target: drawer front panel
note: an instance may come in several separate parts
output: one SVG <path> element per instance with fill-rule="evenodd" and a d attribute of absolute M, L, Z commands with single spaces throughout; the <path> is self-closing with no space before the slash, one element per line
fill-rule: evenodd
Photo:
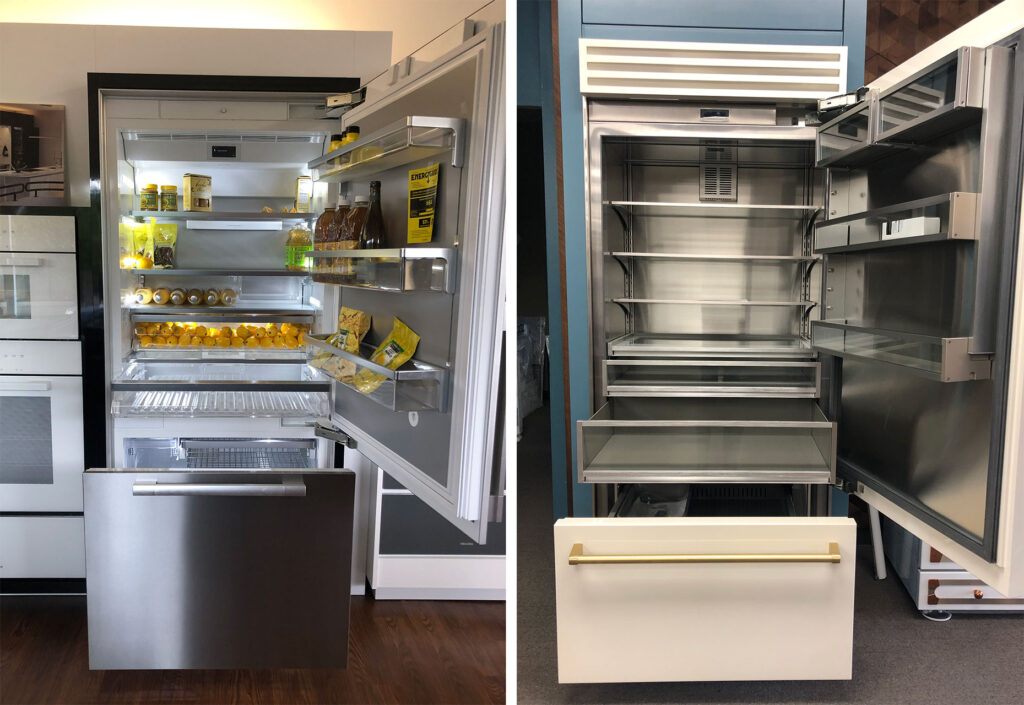
<path fill-rule="evenodd" d="M 18 517 L 0 517 L 0 578 L 85 578 L 85 567 L 84 520 L 81 516 L 62 517 L 42 516 L 22 516 Z"/>
<path fill-rule="evenodd" d="M 562 519 L 554 527 L 559 682 L 613 682 L 849 679 L 851 675 L 855 549 L 855 522 L 847 518 L 717 519 Z M 569 564 L 575 545 L 583 556 L 630 556 L 634 561 L 673 555 L 720 555 L 732 557 L 737 562 L 679 563 Z M 836 543 L 840 562 L 758 562 L 748 554 L 811 558 L 828 554 L 830 544 Z"/>

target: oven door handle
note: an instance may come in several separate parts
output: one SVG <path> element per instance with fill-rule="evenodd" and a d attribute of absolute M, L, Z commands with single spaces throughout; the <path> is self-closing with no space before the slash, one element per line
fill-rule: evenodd
<path fill-rule="evenodd" d="M 282 477 L 280 484 L 216 483 L 203 484 L 197 483 L 159 483 L 154 480 L 138 480 L 133 483 L 132 494 L 136 496 L 249 496 L 272 497 L 305 497 L 307 488 L 301 477 Z"/>
<path fill-rule="evenodd" d="M 50 391 L 52 386 L 50 382 L 0 382 L 0 392 L 31 391 Z"/>
<path fill-rule="evenodd" d="M 14 266 L 37 267 L 43 266 L 45 262 L 45 258 L 35 257 L 30 257 L 15 255 L 5 255 L 0 257 L 0 266 Z"/>

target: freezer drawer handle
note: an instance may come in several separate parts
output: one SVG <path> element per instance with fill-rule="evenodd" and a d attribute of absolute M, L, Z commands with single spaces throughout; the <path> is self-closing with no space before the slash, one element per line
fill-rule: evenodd
<path fill-rule="evenodd" d="M 213 484 L 167 483 L 163 484 L 150 480 L 140 480 L 133 483 L 132 491 L 134 496 L 258 496 L 281 497 L 306 497 L 306 487 L 301 478 L 286 477 L 278 484 L 217 483 Z"/>
<path fill-rule="evenodd" d="M 829 542 L 827 553 L 819 554 L 649 554 L 627 555 L 583 555 L 583 543 L 574 543 L 570 551 L 568 561 L 570 565 L 589 564 L 629 564 L 702 563 L 811 563 L 819 562 L 839 563 L 841 559 L 838 542 Z"/>

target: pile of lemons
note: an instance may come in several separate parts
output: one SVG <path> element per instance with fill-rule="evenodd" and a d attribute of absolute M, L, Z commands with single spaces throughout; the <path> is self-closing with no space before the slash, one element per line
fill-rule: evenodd
<path fill-rule="evenodd" d="M 294 349 L 304 344 L 304 335 L 308 333 L 308 326 L 288 323 L 258 325 L 240 324 L 233 327 L 226 325 L 219 327 L 197 323 L 137 323 L 134 330 L 136 345 L 141 348 L 173 348 L 177 347 L 206 348 L 277 348 Z"/>

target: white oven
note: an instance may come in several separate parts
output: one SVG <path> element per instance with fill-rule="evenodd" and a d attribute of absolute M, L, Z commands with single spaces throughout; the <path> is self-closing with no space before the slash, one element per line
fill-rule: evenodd
<path fill-rule="evenodd" d="M 53 342 L 0 340 L 0 481 L 0 512 L 82 512 L 82 477 L 84 457 L 83 430 L 83 404 L 80 345 L 77 341 Z"/>
<path fill-rule="evenodd" d="M 76 340 L 78 336 L 77 289 L 75 247 L 75 220 L 65 216 L 18 216 L 0 215 L 0 339 Z"/>

